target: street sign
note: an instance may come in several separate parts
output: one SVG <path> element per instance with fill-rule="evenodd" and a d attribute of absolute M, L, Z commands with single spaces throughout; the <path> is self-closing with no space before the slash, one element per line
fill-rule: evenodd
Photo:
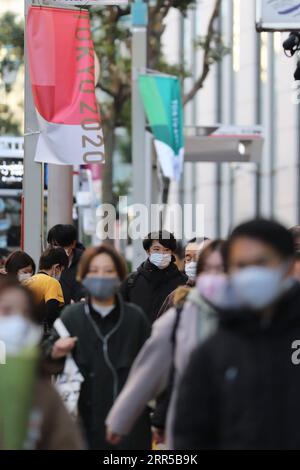
<path fill-rule="evenodd" d="M 300 30 L 300 0 L 256 0 L 256 27 L 257 31 L 285 31 Z"/>
<path fill-rule="evenodd" d="M 219 163 L 228 162 L 259 163 L 261 160 L 264 141 L 263 129 L 260 125 L 248 126 L 218 126 L 198 127 L 185 127 L 185 162 L 214 162 Z"/>
<path fill-rule="evenodd" d="M 70 7 L 75 6 L 79 7 L 94 6 L 112 6 L 127 5 L 129 0 L 32 0 L 32 5 L 53 6 L 58 6 L 62 7 L 65 6 Z"/>

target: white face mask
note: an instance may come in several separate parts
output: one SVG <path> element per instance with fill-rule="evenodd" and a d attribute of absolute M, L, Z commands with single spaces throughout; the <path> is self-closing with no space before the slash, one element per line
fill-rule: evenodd
<path fill-rule="evenodd" d="M 255 310 L 263 309 L 273 304 L 286 289 L 285 289 L 289 284 L 284 280 L 285 269 L 281 268 L 273 269 L 257 266 L 245 268 L 231 276 L 231 283 L 235 296 L 240 304 L 245 307 Z"/>
<path fill-rule="evenodd" d="M 32 274 L 28 273 L 20 273 L 19 275 L 18 273 L 18 278 L 19 282 L 22 282 L 30 278 L 31 276 L 32 278 Z"/>
<path fill-rule="evenodd" d="M 171 256 L 170 254 L 152 253 L 149 258 L 150 262 L 156 266 L 160 269 L 164 269 L 168 267 L 170 265 L 171 261 Z"/>
<path fill-rule="evenodd" d="M 196 273 L 197 263 L 195 262 L 185 263 L 185 272 L 188 277 L 192 279 L 195 279 L 196 277 Z"/>
<path fill-rule="evenodd" d="M 35 346 L 40 342 L 42 335 L 42 328 L 34 324 L 29 320 L 25 318 L 22 314 L 16 313 L 5 316 L 0 316 L 0 340 L 4 342 L 5 346 L 6 352 L 10 354 L 15 355 L 22 351 L 26 347 L 31 347 Z"/>

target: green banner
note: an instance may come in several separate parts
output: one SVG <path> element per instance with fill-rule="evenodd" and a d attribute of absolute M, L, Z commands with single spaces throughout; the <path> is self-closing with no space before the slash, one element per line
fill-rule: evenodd
<path fill-rule="evenodd" d="M 181 96 L 181 89 L 179 79 L 175 77 L 156 74 L 143 74 L 139 76 L 139 86 L 146 114 L 154 136 L 157 155 L 164 175 L 171 179 L 179 180 L 182 172 L 184 157 L 183 118 L 183 114 Z"/>

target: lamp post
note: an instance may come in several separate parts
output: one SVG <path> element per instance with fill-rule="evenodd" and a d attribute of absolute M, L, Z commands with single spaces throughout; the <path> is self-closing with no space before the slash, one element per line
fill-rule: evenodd
<path fill-rule="evenodd" d="M 135 0 L 132 4 L 132 153 L 133 175 L 133 200 L 134 204 L 142 204 L 149 207 L 149 200 L 147 202 L 146 189 L 149 185 L 148 178 L 151 178 L 151 170 L 146 172 L 146 160 L 147 162 L 146 147 L 145 117 L 143 105 L 139 91 L 138 77 L 139 69 L 146 69 L 147 65 L 147 37 L 148 9 L 147 4 L 142 0 Z M 145 258 L 141 240 L 133 240 L 133 268 L 135 269 Z M 152 156 L 148 155 L 149 159 Z"/>

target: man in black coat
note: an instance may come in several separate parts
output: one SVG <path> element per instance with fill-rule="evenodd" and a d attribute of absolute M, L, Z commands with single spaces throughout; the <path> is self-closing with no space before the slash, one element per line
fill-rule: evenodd
<path fill-rule="evenodd" d="M 64 224 L 66 225 L 58 224 L 51 228 L 49 231 L 47 239 L 48 244 L 54 247 L 60 247 L 64 249 L 69 259 L 69 265 L 63 272 L 60 279 L 65 301 L 65 305 L 70 304 L 71 301 L 78 302 L 86 294 L 82 286 L 76 279 L 78 265 L 82 254 L 84 250 L 77 242 L 77 233 L 76 228 L 72 225 Z"/>
<path fill-rule="evenodd" d="M 149 258 L 134 272 L 125 280 L 121 287 L 121 293 L 125 301 L 133 303 L 141 307 L 153 324 L 161 307 L 168 295 L 180 285 L 184 285 L 188 282 L 188 277 L 185 273 L 180 272 L 175 263 L 174 253 L 176 249 L 177 243 L 174 235 L 166 231 L 149 233 L 143 241 L 143 246 Z"/>
<path fill-rule="evenodd" d="M 300 436 L 298 425 L 300 418 L 300 368 L 299 364 L 300 328 L 300 285 L 290 277 L 293 261 L 294 249 L 292 236 L 285 228 L 274 222 L 259 220 L 243 224 L 234 230 L 229 240 L 228 255 L 230 274 L 228 288 L 218 300 L 220 311 L 220 324 L 217 333 L 195 351 L 180 385 L 174 429 L 175 450 L 209 449 L 300 449 Z"/>

